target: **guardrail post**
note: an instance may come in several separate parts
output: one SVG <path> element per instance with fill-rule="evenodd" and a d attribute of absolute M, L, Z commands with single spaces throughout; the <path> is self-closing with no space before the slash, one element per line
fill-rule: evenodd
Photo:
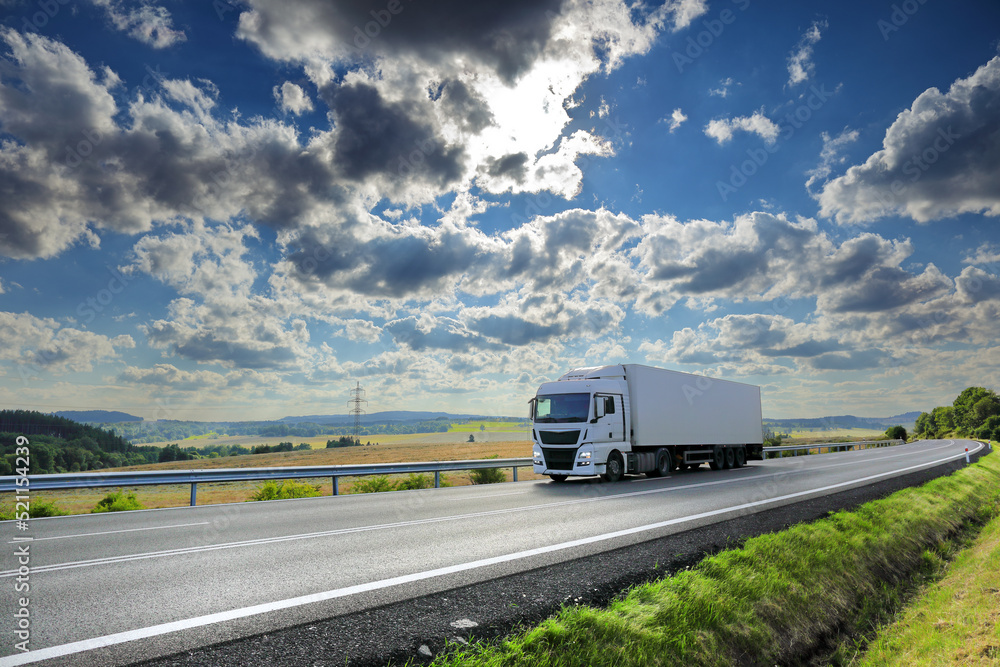
<path fill-rule="evenodd" d="M 517 466 L 512 467 L 513 473 L 513 477 L 512 481 L 517 483 L 518 479 L 517 470 Z"/>
<path fill-rule="evenodd" d="M 190 500 L 190 506 L 196 506 L 197 490 L 197 482 L 191 483 Z"/>
<path fill-rule="evenodd" d="M 434 475 L 434 482 L 435 488 L 440 488 L 440 472 L 435 470 Z"/>
<path fill-rule="evenodd" d="M 332 495 L 335 496 L 339 495 L 339 490 L 338 477 L 333 475 L 332 480 Z"/>

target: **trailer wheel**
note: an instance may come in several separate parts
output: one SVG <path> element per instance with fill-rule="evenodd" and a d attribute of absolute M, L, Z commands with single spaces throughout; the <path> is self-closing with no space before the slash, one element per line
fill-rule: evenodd
<path fill-rule="evenodd" d="M 552 481 L 558 483 L 565 482 L 569 475 L 555 474 L 550 474 L 549 476 Z"/>
<path fill-rule="evenodd" d="M 735 467 L 740 468 L 744 467 L 746 463 L 746 447 L 737 447 L 735 453 Z"/>
<path fill-rule="evenodd" d="M 655 467 L 653 470 L 645 472 L 647 476 L 652 478 L 668 476 L 673 467 L 672 465 L 673 461 L 667 449 L 662 448 L 656 451 Z"/>
<path fill-rule="evenodd" d="M 711 470 L 718 470 L 723 469 L 725 462 L 725 453 L 723 447 L 716 446 L 713 451 L 713 459 L 709 462 Z"/>
<path fill-rule="evenodd" d="M 734 448 L 728 447 L 725 450 L 725 454 L 724 469 L 731 469 L 735 467 L 735 453 Z"/>
<path fill-rule="evenodd" d="M 607 482 L 615 482 L 620 481 L 624 473 L 624 464 L 621 455 L 618 451 L 612 451 L 609 455 L 606 465 L 606 472 L 602 475 L 602 479 Z"/>

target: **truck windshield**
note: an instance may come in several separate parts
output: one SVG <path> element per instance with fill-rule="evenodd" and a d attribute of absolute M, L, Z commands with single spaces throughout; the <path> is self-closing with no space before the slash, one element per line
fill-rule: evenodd
<path fill-rule="evenodd" d="M 583 422 L 588 419 L 590 402 L 590 393 L 573 393 L 567 394 L 537 395 L 534 420 L 537 423 L 550 423 Z"/>

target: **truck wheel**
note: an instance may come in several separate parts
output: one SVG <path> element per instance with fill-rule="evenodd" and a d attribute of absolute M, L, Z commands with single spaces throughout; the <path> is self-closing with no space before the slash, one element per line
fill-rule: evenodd
<path fill-rule="evenodd" d="M 744 467 L 746 463 L 746 447 L 737 447 L 735 453 L 735 467 L 740 468 Z"/>
<path fill-rule="evenodd" d="M 723 468 L 725 463 L 725 457 L 724 448 L 716 446 L 713 451 L 713 459 L 709 462 L 711 470 L 719 470 Z"/>
<path fill-rule="evenodd" d="M 724 469 L 732 469 L 735 465 L 735 452 L 733 448 L 727 447 L 725 450 L 725 454 Z"/>
<path fill-rule="evenodd" d="M 646 472 L 647 476 L 652 478 L 668 476 L 672 470 L 672 459 L 669 453 L 666 449 L 659 449 L 656 453 L 656 457 L 655 462 L 656 468 L 650 471 Z"/>
<path fill-rule="evenodd" d="M 555 474 L 550 474 L 549 476 L 553 482 L 560 483 L 565 482 L 568 477 L 567 475 Z"/>
<path fill-rule="evenodd" d="M 606 472 L 602 475 L 602 479 L 607 482 L 617 482 L 623 477 L 624 471 L 624 464 L 620 453 L 616 451 L 612 451 L 609 455 L 606 465 Z"/>

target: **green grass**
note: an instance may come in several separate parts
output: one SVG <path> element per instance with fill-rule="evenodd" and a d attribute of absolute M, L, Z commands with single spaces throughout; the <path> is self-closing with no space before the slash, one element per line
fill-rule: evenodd
<path fill-rule="evenodd" d="M 948 567 L 946 577 L 928 587 L 922 596 L 906 609 L 896 621 L 882 628 L 858 664 L 862 667 L 891 666 L 979 664 L 1000 664 L 1000 519 L 994 519 L 985 527 L 972 545 L 960 553 Z"/>
<path fill-rule="evenodd" d="M 482 644 L 437 658 L 434 665 L 523 665 L 527 666 L 614 665 L 752 665 L 801 664 L 819 651 L 829 651 L 834 638 L 868 633 L 892 614 L 934 563 L 928 563 L 928 551 L 945 550 L 948 539 L 986 523 L 1000 507 L 1000 457 L 987 456 L 979 463 L 915 489 L 907 489 L 851 511 L 834 513 L 824 519 L 748 540 L 742 548 L 724 551 L 703 561 L 692 570 L 636 588 L 604 610 L 580 606 L 566 607 L 538 626 L 495 644 Z"/>

